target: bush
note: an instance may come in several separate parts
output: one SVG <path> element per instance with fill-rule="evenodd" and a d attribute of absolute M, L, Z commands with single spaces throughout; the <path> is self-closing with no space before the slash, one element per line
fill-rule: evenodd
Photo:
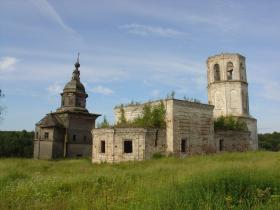
<path fill-rule="evenodd" d="M 214 129 L 217 130 L 227 130 L 244 131 L 248 131 L 248 130 L 247 126 L 245 122 L 237 118 L 235 118 L 232 116 L 228 116 L 226 117 L 222 116 L 218 118 L 214 121 Z"/>
<path fill-rule="evenodd" d="M 144 105 L 143 110 L 143 115 L 137 118 L 132 121 L 128 121 L 125 119 L 124 110 L 122 106 L 121 108 L 121 116 L 119 122 L 116 126 L 117 127 L 133 127 L 152 128 L 165 128 L 166 126 L 165 117 L 165 113 L 166 113 L 164 105 L 162 101 L 158 104 L 153 106 L 152 107 L 150 103 Z"/>
<path fill-rule="evenodd" d="M 105 115 L 103 118 L 103 121 L 102 122 L 97 124 L 97 128 L 110 128 L 110 125 Z"/>
<path fill-rule="evenodd" d="M 21 131 L 0 131 L 0 157 L 32 157 L 33 155 L 33 142 L 34 132 L 28 132 L 25 130 Z"/>
<path fill-rule="evenodd" d="M 166 156 L 162 155 L 164 154 L 157 152 L 159 153 L 154 153 L 152 157 L 154 159 L 160 159 Z"/>
<path fill-rule="evenodd" d="M 258 135 L 259 141 L 259 147 L 262 149 L 272 151 L 280 151 L 280 133 L 278 132 L 274 132 L 272 133 L 260 134 Z"/>

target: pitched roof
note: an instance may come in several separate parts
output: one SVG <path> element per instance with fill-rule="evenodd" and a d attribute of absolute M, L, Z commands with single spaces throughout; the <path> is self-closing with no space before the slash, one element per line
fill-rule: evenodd
<path fill-rule="evenodd" d="M 48 114 L 41 120 L 35 125 L 38 126 L 45 128 L 43 127 L 62 127 L 64 126 L 60 123 L 55 114 L 49 113 L 51 114 Z"/>

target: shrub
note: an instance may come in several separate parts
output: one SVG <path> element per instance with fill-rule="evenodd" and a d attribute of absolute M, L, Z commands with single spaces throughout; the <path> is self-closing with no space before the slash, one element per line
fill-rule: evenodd
<path fill-rule="evenodd" d="M 34 132 L 28 132 L 25 130 L 21 131 L 1 131 L 0 134 L 0 157 L 32 157 L 33 155 L 33 140 Z"/>
<path fill-rule="evenodd" d="M 143 115 L 136 118 L 132 121 L 127 121 L 125 118 L 123 106 L 121 108 L 121 116 L 119 121 L 116 127 L 134 127 L 153 128 L 164 128 L 166 127 L 165 118 L 165 113 L 166 113 L 164 105 L 162 101 L 158 104 L 153 106 L 152 107 L 150 103 L 145 104 L 143 108 Z"/>
<path fill-rule="evenodd" d="M 103 121 L 102 122 L 97 124 L 97 128 L 110 128 L 110 125 L 105 115 L 103 118 Z"/>
<path fill-rule="evenodd" d="M 259 145 L 261 149 L 272 151 L 280 151 L 280 133 L 278 132 L 274 132 L 272 133 L 260 134 L 258 135 L 259 141 Z"/>
<path fill-rule="evenodd" d="M 222 116 L 218 118 L 214 121 L 214 129 L 217 130 L 227 130 L 244 131 L 248 131 L 248 130 L 247 126 L 245 122 L 237 118 L 235 118 L 232 116 L 228 116 L 226 117 Z"/>
<path fill-rule="evenodd" d="M 162 155 L 164 154 L 157 152 L 159 153 L 154 153 L 152 157 L 154 159 L 160 159 L 166 156 Z"/>

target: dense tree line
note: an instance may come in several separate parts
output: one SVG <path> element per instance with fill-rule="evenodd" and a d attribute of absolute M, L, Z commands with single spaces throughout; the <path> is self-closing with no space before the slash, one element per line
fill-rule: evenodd
<path fill-rule="evenodd" d="M 0 131 L 0 157 L 32 157 L 33 155 L 33 142 L 34 132 L 28 132 L 25 130 L 21 131 Z M 258 135 L 259 139 L 259 148 L 263 150 L 276 151 L 280 151 L 280 133 L 278 132 L 274 132 L 272 133 L 260 134 Z"/>
<path fill-rule="evenodd" d="M 260 134 L 258 135 L 259 141 L 259 148 L 261 149 L 273 151 L 280 151 L 280 133 L 278 132 L 274 132 L 272 133 Z"/>
<path fill-rule="evenodd" d="M 21 131 L 0 131 L 0 157 L 32 157 L 33 155 L 33 140 L 34 132 L 28 132 L 25 130 Z"/>

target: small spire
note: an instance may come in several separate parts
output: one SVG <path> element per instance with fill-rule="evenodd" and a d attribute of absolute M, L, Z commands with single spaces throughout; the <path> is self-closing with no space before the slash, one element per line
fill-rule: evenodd
<path fill-rule="evenodd" d="M 79 58 L 80 53 L 78 53 L 77 60 L 75 64 L 74 63 L 75 68 L 72 74 L 72 79 L 79 80 L 80 80 L 80 76 L 79 78 L 80 74 L 79 67 L 80 67 Z"/>
<path fill-rule="evenodd" d="M 80 67 L 79 58 L 80 53 L 78 51 L 78 55 L 77 60 L 75 64 L 75 68 L 78 69 Z"/>

